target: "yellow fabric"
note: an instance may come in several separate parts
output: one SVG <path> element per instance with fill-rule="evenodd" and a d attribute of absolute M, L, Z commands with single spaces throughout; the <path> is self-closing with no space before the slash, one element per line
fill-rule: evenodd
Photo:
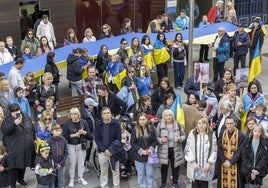
<path fill-rule="evenodd" d="M 245 124 L 248 113 L 244 111 L 245 112 L 240 113 L 241 126 L 241 130 L 242 132 L 246 132 L 246 128 L 247 128 Z"/>
<path fill-rule="evenodd" d="M 158 65 L 164 63 L 170 59 L 170 56 L 166 48 L 164 47 L 165 48 L 158 49 L 154 49 L 154 53 L 153 58 L 155 64 Z"/>
<path fill-rule="evenodd" d="M 46 144 L 46 140 L 42 140 L 38 138 L 36 140 L 36 153 L 39 154 L 40 152 L 39 153 L 40 145 Z"/>
<path fill-rule="evenodd" d="M 229 138 L 227 129 L 223 132 L 222 139 L 222 147 L 225 160 L 229 160 L 233 158 L 235 154 L 238 149 L 238 130 L 239 129 L 235 128 L 234 129 L 233 135 Z M 238 171 L 237 164 L 238 163 L 234 164 L 228 168 L 225 168 L 222 163 L 221 167 L 221 188 L 237 188 L 238 182 Z"/>
<path fill-rule="evenodd" d="M 149 70 L 151 70 L 153 66 L 153 57 L 151 53 L 149 53 L 143 57 L 144 60 Z"/>
<path fill-rule="evenodd" d="M 126 76 L 126 69 L 125 69 L 118 74 L 111 79 L 113 79 L 113 83 L 117 86 L 118 90 L 120 90 L 122 86 L 122 81 Z M 106 73 L 105 76 L 104 82 L 107 86 L 108 84 L 109 73 Z"/>
<path fill-rule="evenodd" d="M 84 66 L 84 69 L 82 73 L 82 79 L 84 79 L 88 77 L 87 66 Z"/>

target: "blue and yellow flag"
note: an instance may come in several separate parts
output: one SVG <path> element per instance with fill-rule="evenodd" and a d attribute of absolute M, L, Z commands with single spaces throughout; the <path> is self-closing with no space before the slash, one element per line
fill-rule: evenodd
<path fill-rule="evenodd" d="M 182 108 L 182 104 L 181 100 L 180 93 L 178 93 L 175 100 L 172 105 L 171 108 L 172 112 L 173 110 L 174 116 L 175 118 L 180 125 L 184 128 L 185 128 L 185 124 L 184 113 Z"/>
<path fill-rule="evenodd" d="M 260 44 L 259 45 L 259 40 L 258 40 L 253 56 L 253 57 L 250 68 L 248 78 L 248 82 L 251 82 L 254 78 L 260 74 L 262 69 L 261 66 L 261 59 L 259 46 Z"/>

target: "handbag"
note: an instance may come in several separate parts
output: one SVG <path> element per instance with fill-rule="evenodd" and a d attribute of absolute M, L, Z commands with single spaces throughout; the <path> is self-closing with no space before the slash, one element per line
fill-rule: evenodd
<path fill-rule="evenodd" d="M 158 154 L 155 152 L 153 153 L 151 153 L 148 157 L 148 164 L 152 165 L 159 164 Z"/>
<path fill-rule="evenodd" d="M 213 179 L 213 175 L 211 170 L 209 170 L 205 173 L 200 170 L 195 170 L 194 173 L 193 179 L 196 180 L 207 181 L 211 181 Z"/>

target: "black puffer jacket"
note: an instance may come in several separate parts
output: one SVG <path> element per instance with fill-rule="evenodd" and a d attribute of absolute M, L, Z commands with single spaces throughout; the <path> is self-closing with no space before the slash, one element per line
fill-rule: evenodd
<path fill-rule="evenodd" d="M 45 72 L 50 72 L 53 76 L 53 82 L 51 83 L 55 84 L 58 84 L 60 81 L 60 77 L 58 68 L 54 62 L 47 62 L 47 64 L 46 64 L 44 72 L 47 73 Z"/>
<path fill-rule="evenodd" d="M 107 54 L 104 54 L 100 52 L 97 57 L 96 69 L 98 70 L 98 74 L 101 78 L 103 75 L 103 74 L 107 67 L 109 62 L 111 61 L 111 55 Z"/>
<path fill-rule="evenodd" d="M 254 180 L 254 183 L 261 185 L 262 183 L 263 178 L 266 176 L 267 172 L 267 168 L 268 152 L 267 140 L 265 138 L 261 138 L 260 141 L 257 151 L 256 158 L 256 163 L 254 167 L 254 154 L 252 146 L 252 137 L 246 138 L 242 146 L 242 164 L 241 171 L 244 175 L 247 183 L 251 182 L 251 178 L 250 173 L 251 175 L 251 170 L 254 169 L 256 170 L 261 174 L 257 175 L 255 182 Z"/>
<path fill-rule="evenodd" d="M 42 169 L 51 170 L 49 169 L 53 170 L 53 166 L 54 166 L 53 160 L 50 157 L 47 159 L 44 158 L 40 155 L 36 157 L 36 162 L 35 160 L 36 165 L 40 165 L 40 168 Z M 54 183 L 55 179 L 55 176 L 52 174 L 48 174 L 43 176 L 38 174 L 36 174 L 36 176 L 38 184 L 42 185 L 46 185 L 52 183 Z"/>
<path fill-rule="evenodd" d="M 76 82 L 77 81 L 82 80 L 82 75 L 83 69 L 80 64 L 79 59 L 79 57 L 73 54 L 70 54 L 67 59 L 67 79 L 70 81 Z"/>

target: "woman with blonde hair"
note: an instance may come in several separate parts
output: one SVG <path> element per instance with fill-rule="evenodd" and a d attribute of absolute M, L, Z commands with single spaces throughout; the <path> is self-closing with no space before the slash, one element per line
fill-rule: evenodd
<path fill-rule="evenodd" d="M 43 83 L 37 91 L 37 99 L 35 102 L 36 106 L 37 104 L 39 108 L 37 109 L 39 113 L 40 112 L 45 108 L 45 102 L 48 98 L 53 96 L 54 98 L 54 104 L 57 105 L 58 101 L 58 91 L 57 86 L 52 84 L 53 80 L 53 75 L 49 72 L 47 72 L 43 74 L 42 79 Z"/>
<path fill-rule="evenodd" d="M 215 132 L 213 132 L 209 125 L 207 118 L 201 116 L 196 123 L 196 127 L 190 132 L 186 143 L 185 154 L 185 158 L 187 162 L 187 177 L 193 181 L 192 187 L 208 187 L 208 182 L 212 180 L 214 174 L 215 164 L 217 157 L 217 141 L 216 137 Z"/>
<path fill-rule="evenodd" d="M 166 187 L 167 175 L 169 164 L 170 163 L 172 171 L 173 181 L 173 187 L 175 188 L 179 188 L 178 181 L 179 177 L 180 165 L 184 164 L 184 156 L 183 152 L 182 143 L 186 138 L 184 131 L 180 124 L 178 124 L 174 117 L 172 110 L 168 109 L 167 109 L 163 111 L 162 115 L 162 119 L 160 123 L 158 125 L 156 129 L 156 136 L 159 144 L 158 147 L 158 155 L 161 166 L 161 174 L 162 184 L 159 188 L 164 188 Z"/>
<path fill-rule="evenodd" d="M 81 115 L 79 109 L 75 107 L 70 109 L 69 118 L 65 123 L 63 127 L 63 135 L 66 139 L 68 143 L 68 150 L 70 161 L 70 165 L 69 172 L 70 178 L 69 187 L 74 187 L 74 181 L 76 165 L 78 166 L 78 183 L 82 184 L 83 185 L 87 185 L 88 183 L 84 180 L 83 176 L 84 170 L 85 153 L 87 148 L 86 147 L 85 143 L 92 139 L 92 134 L 89 128 L 89 126 L 86 120 L 82 119 L 81 120 Z"/>
<path fill-rule="evenodd" d="M 135 127 L 132 131 L 131 136 L 131 144 L 133 152 L 133 158 L 135 162 L 135 166 L 137 171 L 138 178 L 138 182 L 141 188 L 146 187 L 150 188 L 154 187 L 154 174 L 153 165 L 149 164 L 148 163 L 148 157 L 151 153 L 155 152 L 155 148 L 157 144 L 157 139 L 155 133 L 153 129 L 150 129 L 149 124 L 146 113 L 140 113 L 137 117 L 137 121 Z"/>
<path fill-rule="evenodd" d="M 93 32 L 91 28 L 87 28 L 84 33 L 83 43 L 88 42 L 92 42 L 96 41 L 96 37 L 95 37 Z"/>
<path fill-rule="evenodd" d="M 251 136 L 250 135 L 250 134 L 252 130 L 257 123 L 257 121 L 254 117 L 250 116 L 246 118 L 245 124 L 246 128 L 245 130 L 245 134 L 244 134 L 246 138 Z"/>
<path fill-rule="evenodd" d="M 253 184 L 258 185 L 261 187 L 263 178 L 266 176 L 267 172 L 267 168 L 268 152 L 266 135 L 262 125 L 260 124 L 256 124 L 253 128 L 251 132 L 250 137 L 246 138 L 244 142 L 243 143 L 241 157 L 242 155 L 242 162 L 241 171 L 244 176 L 245 185 L 249 184 Z"/>

